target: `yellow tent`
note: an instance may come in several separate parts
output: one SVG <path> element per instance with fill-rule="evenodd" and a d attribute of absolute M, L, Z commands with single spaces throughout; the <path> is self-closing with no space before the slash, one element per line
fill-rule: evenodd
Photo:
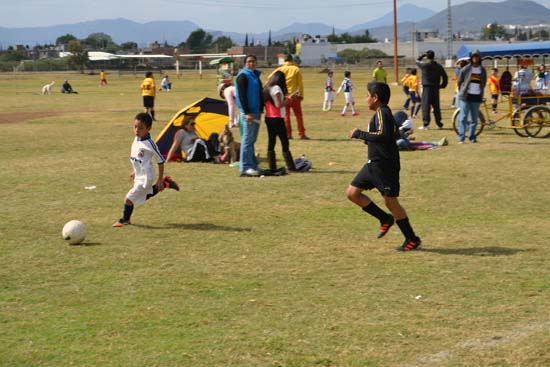
<path fill-rule="evenodd" d="M 176 113 L 156 138 L 156 143 L 163 155 L 166 156 L 173 142 L 174 135 L 181 126 L 185 120 L 193 118 L 195 122 L 195 129 L 198 136 L 206 141 L 213 132 L 220 134 L 225 126 L 228 122 L 228 109 L 225 101 L 206 97 L 187 106 Z M 173 159 L 181 158 L 181 152 L 177 152 L 180 153 L 174 155 Z"/>

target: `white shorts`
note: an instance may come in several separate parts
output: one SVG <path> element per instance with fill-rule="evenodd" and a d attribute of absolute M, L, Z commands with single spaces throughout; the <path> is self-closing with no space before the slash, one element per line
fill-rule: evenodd
<path fill-rule="evenodd" d="M 327 101 L 334 101 L 334 96 L 332 91 L 325 91 L 324 100 Z"/>
<path fill-rule="evenodd" d="M 139 181 L 135 181 L 132 189 L 130 189 L 125 198 L 135 204 L 141 204 L 145 202 L 147 198 L 147 195 L 153 194 L 153 180 Z"/>
<path fill-rule="evenodd" d="M 344 92 L 345 100 L 348 105 L 348 103 L 350 104 L 355 102 L 354 98 L 351 92 Z"/>

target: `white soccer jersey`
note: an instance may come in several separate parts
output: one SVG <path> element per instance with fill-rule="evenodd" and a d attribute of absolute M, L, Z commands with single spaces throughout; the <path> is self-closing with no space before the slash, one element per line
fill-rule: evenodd
<path fill-rule="evenodd" d="M 165 160 L 158 147 L 152 139 L 150 135 L 148 135 L 142 139 L 136 137 L 132 145 L 130 158 L 135 174 L 134 182 L 141 184 L 145 187 L 150 187 L 155 183 L 156 171 L 153 162 L 154 158 L 158 164 L 163 164 Z"/>

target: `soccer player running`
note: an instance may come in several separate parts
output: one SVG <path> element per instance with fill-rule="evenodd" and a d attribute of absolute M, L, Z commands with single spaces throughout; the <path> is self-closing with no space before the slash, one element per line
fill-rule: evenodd
<path fill-rule="evenodd" d="M 421 247 L 421 239 L 415 233 L 409 222 L 407 214 L 398 199 L 400 187 L 399 177 L 400 163 L 398 148 L 395 142 L 397 135 L 397 126 L 391 110 L 388 106 L 391 94 L 389 86 L 384 82 L 372 81 L 367 86 L 367 103 L 370 110 L 375 111 L 375 114 L 370 121 L 366 131 L 355 128 L 349 132 L 349 138 L 362 139 L 368 146 L 368 161 L 359 172 L 348 187 L 346 194 L 349 200 L 380 221 L 380 227 L 377 238 L 381 238 L 385 236 L 393 224 L 396 223 L 405 237 L 403 244 L 395 250 L 402 251 L 411 251 Z M 373 188 L 377 189 L 383 196 L 386 207 L 390 210 L 391 214 L 385 212 L 366 196 L 362 192 Z"/>

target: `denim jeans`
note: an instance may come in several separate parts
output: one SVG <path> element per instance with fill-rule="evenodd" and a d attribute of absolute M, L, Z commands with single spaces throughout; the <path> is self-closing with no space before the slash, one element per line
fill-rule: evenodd
<path fill-rule="evenodd" d="M 459 141 L 464 141 L 465 139 L 466 130 L 468 119 L 468 117 L 471 117 L 471 122 L 469 126 L 468 139 L 471 141 L 476 141 L 476 137 L 475 133 L 478 121 L 479 114 L 479 110 L 481 102 L 472 102 L 460 99 L 459 134 Z"/>
<path fill-rule="evenodd" d="M 260 123 L 260 114 L 254 115 L 254 117 L 257 122 L 248 122 L 244 117 L 241 113 L 241 119 L 242 123 L 243 131 L 241 139 L 240 160 L 240 172 L 243 173 L 249 169 L 258 169 L 258 162 L 255 154 L 254 145 L 257 139 Z"/>

